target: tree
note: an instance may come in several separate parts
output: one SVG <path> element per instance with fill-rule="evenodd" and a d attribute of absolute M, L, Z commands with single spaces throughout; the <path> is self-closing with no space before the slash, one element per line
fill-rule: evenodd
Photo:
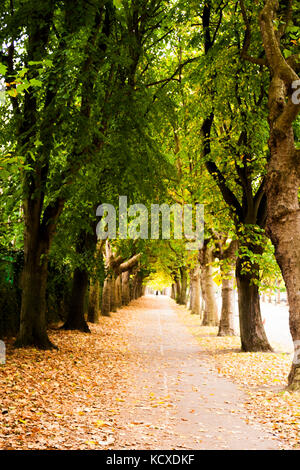
<path fill-rule="evenodd" d="M 200 275 L 200 270 L 199 266 L 195 266 L 197 267 L 192 268 L 190 272 L 190 303 L 189 307 L 191 311 L 192 314 L 195 314 L 200 316 L 202 315 L 201 306 L 201 296 Z"/>
<path fill-rule="evenodd" d="M 212 270 L 212 264 L 214 260 L 213 248 L 210 244 L 210 238 L 205 238 L 203 246 L 199 251 L 199 259 L 201 270 L 200 278 L 201 286 L 201 290 L 204 302 L 203 320 L 202 324 L 205 326 L 216 326 L 219 324 L 218 311 L 215 294 L 215 285 L 213 281 Z"/>
<path fill-rule="evenodd" d="M 126 260 L 121 256 L 117 256 L 113 254 L 110 242 L 107 239 L 105 253 L 106 265 L 106 276 L 103 287 L 102 296 L 102 303 L 101 314 L 108 317 L 110 313 L 116 311 L 118 307 L 121 304 L 127 305 L 131 300 L 129 282 L 131 270 L 136 267 L 139 261 L 141 254 L 135 254 Z"/>
<path fill-rule="evenodd" d="M 24 250 L 25 254 L 20 329 L 16 344 L 20 346 L 34 345 L 41 348 L 53 348 L 47 336 L 45 316 L 45 297 L 47 282 L 47 271 L 49 251 L 54 237 L 57 223 L 67 197 L 69 184 L 73 181 L 84 161 L 75 157 L 84 153 L 87 158 L 90 141 L 89 127 L 91 123 L 95 78 L 103 63 L 105 56 L 107 26 L 109 21 L 112 3 L 108 2 L 87 6 L 80 2 L 70 21 L 71 2 L 66 1 L 61 9 L 55 2 L 49 0 L 41 4 L 31 1 L 24 3 L 20 2 L 6 11 L 7 27 L 3 29 L 3 41 L 10 43 L 7 52 L 0 58 L 6 67 L 6 79 L 12 105 L 12 119 L 15 125 L 14 153 L 23 155 L 25 164 L 22 174 L 22 200 L 25 223 L 24 234 Z M 64 164 L 59 163 L 59 157 L 63 153 L 65 158 Z M 74 112 L 78 104 L 79 112 Z M 80 47 L 77 43 L 81 36 Z M 57 81 L 57 74 L 62 77 Z"/>
<path fill-rule="evenodd" d="M 270 84 L 268 92 L 268 100 L 270 135 L 269 141 L 270 155 L 267 171 L 265 189 L 267 197 L 267 230 L 274 245 L 276 258 L 281 270 L 287 289 L 290 313 L 290 327 L 295 346 L 295 354 L 297 355 L 299 347 L 297 343 L 300 339 L 300 293 L 299 289 L 300 279 L 300 216 L 298 195 L 300 182 L 299 163 L 299 149 L 296 148 L 293 125 L 300 111 L 300 104 L 295 93 L 295 87 L 299 86 L 299 56 L 296 51 L 298 36 L 294 33 L 298 31 L 297 2 L 288 1 L 280 3 L 276 0 L 266 0 L 259 16 L 259 22 L 261 37 L 261 44 L 255 46 L 263 53 L 257 58 L 248 53 L 251 43 L 251 21 L 255 12 L 241 1 L 240 5 L 246 28 L 242 58 L 261 66 L 267 66 L 270 73 Z M 300 388 L 300 366 L 299 361 L 293 364 L 289 377 L 289 386 L 296 391 Z"/>
<path fill-rule="evenodd" d="M 22 195 L 22 201 L 25 221 L 24 236 L 25 261 L 20 330 L 16 344 L 20 346 L 33 345 L 43 348 L 53 347 L 47 337 L 45 315 L 45 299 L 48 258 L 59 218 L 70 195 L 70 188 L 86 164 L 100 157 L 109 123 L 114 121 L 114 130 L 118 125 L 114 117 L 124 117 L 128 109 L 128 91 L 136 87 L 135 72 L 143 55 L 143 49 L 146 38 L 150 44 L 156 34 L 154 26 L 164 18 L 164 2 L 152 1 L 125 3 L 122 8 L 115 8 L 112 1 L 103 1 L 96 5 L 79 2 L 75 9 L 70 1 L 64 2 L 63 7 L 50 0 L 39 5 L 32 1 L 24 3 L 17 1 L 14 8 L 5 4 L 3 10 L 6 26 L 2 32 L 2 42 L 10 45 L 1 57 L 12 108 L 10 118 L 16 137 L 12 146 L 16 155 L 24 156 Z M 119 138 L 117 146 L 121 147 L 123 143 Z M 146 15 L 139 14 L 146 7 Z M 120 91 L 116 94 L 112 97 L 112 91 Z M 37 289 L 32 293 L 32 285 Z M 140 105 L 142 100 L 139 93 Z"/>
<path fill-rule="evenodd" d="M 103 240 L 98 240 L 94 257 L 95 261 L 95 266 L 90 279 L 89 299 L 88 306 L 88 321 L 92 323 L 98 323 L 100 314 L 100 282 L 98 270 L 99 266 L 103 263 L 103 253 L 102 255 Z"/>
<path fill-rule="evenodd" d="M 68 308 L 68 315 L 66 321 L 63 326 L 63 329 L 70 330 L 77 330 L 90 333 L 90 330 L 84 316 L 85 310 L 85 302 L 89 279 L 89 274 L 87 266 L 77 266 L 74 271 L 71 296 Z M 96 233 L 90 233 L 83 230 L 78 238 L 76 246 L 76 251 L 79 256 L 90 249 L 94 247 L 96 237 Z"/>
<path fill-rule="evenodd" d="M 218 336 L 231 336 L 235 334 L 234 327 L 234 315 L 235 311 L 234 292 L 235 269 L 238 245 L 236 240 L 229 240 L 227 244 L 228 235 L 218 235 L 214 241 L 216 248 L 214 254 L 220 260 L 221 268 L 222 290 L 222 300 L 221 313 L 219 325 Z"/>
<path fill-rule="evenodd" d="M 196 184 L 203 186 L 203 164 L 211 176 L 229 210 L 241 243 L 237 263 L 237 270 L 242 349 L 247 351 L 258 350 L 271 350 L 264 331 L 260 313 L 258 284 L 259 266 L 256 262 L 252 263 L 263 248 L 257 233 L 265 226 L 266 212 L 266 199 L 264 195 L 264 165 L 266 161 L 266 138 L 267 134 L 265 116 L 259 107 L 262 102 L 265 106 L 264 96 L 265 76 L 259 82 L 252 75 L 251 86 L 246 80 L 247 70 L 241 67 L 239 60 L 242 28 L 231 22 L 231 12 L 227 3 L 210 1 L 201 6 L 201 13 L 197 12 L 193 23 L 202 27 L 201 34 L 194 33 L 195 41 L 202 53 L 200 59 L 190 64 L 189 75 L 184 74 L 188 90 L 182 101 L 183 115 L 188 116 L 185 123 L 180 122 L 180 128 L 184 130 L 184 136 L 189 135 L 186 165 L 188 169 L 184 179 L 182 192 L 189 192 L 193 202 L 211 199 L 195 188 Z M 179 154 L 180 163 L 177 167 L 180 175 L 185 174 L 182 159 L 185 136 L 182 140 L 177 130 L 175 126 L 177 139 L 181 144 Z M 193 146 L 198 154 L 198 159 L 193 158 Z M 241 236 L 245 226 L 249 237 Z M 190 120 L 193 124 L 188 124 L 188 133 L 185 125 Z M 257 120 L 261 129 L 257 132 Z M 179 79 L 181 90 L 185 89 Z M 177 197 L 181 191 L 175 190 Z M 255 256 L 248 257 L 254 251 Z M 191 139 L 191 131 L 195 137 Z"/>

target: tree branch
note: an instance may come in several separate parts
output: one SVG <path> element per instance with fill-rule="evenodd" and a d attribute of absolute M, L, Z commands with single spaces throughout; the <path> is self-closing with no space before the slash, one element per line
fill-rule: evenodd
<path fill-rule="evenodd" d="M 154 82 L 147 84 L 144 86 L 148 87 L 163 83 L 163 86 L 159 88 L 161 89 L 168 83 L 173 80 L 179 81 L 179 79 L 175 79 L 176 75 L 181 71 L 184 66 L 197 60 L 200 59 L 200 56 L 199 56 L 192 58 L 188 59 L 180 64 L 179 65 L 171 76 L 167 78 Z"/>
<path fill-rule="evenodd" d="M 243 213 L 242 208 L 233 192 L 229 188 L 226 183 L 226 179 L 217 166 L 216 163 L 208 159 L 211 152 L 210 143 L 210 139 L 211 129 L 213 122 L 214 118 L 214 114 L 212 112 L 209 117 L 205 119 L 202 125 L 201 129 L 201 133 L 203 136 L 204 141 L 203 148 L 203 156 L 205 160 L 205 164 L 208 171 L 213 178 L 216 182 L 222 194 L 225 201 L 231 208 L 235 209 L 236 213 L 239 218 L 242 218 Z"/>
<path fill-rule="evenodd" d="M 292 82 L 298 80 L 299 78 L 297 74 L 287 62 L 281 52 L 278 40 L 276 36 L 273 23 L 275 14 L 278 8 L 278 0 L 266 0 L 265 5 L 261 12 L 260 17 L 261 32 L 265 51 L 269 67 L 271 68 L 272 72 L 281 78 L 285 83 L 287 87 L 291 87 Z"/>
<path fill-rule="evenodd" d="M 125 262 L 120 264 L 118 271 L 119 273 L 127 271 L 131 269 L 135 266 L 136 266 L 141 256 L 141 253 L 138 253 Z"/>
<path fill-rule="evenodd" d="M 247 15 L 245 6 L 243 0 L 240 0 L 240 5 L 243 18 L 246 28 L 243 45 L 241 53 L 241 58 L 257 65 L 265 65 L 266 67 L 267 63 L 264 58 L 256 58 L 249 55 L 248 52 L 250 46 L 251 40 L 251 29 L 250 22 Z"/>

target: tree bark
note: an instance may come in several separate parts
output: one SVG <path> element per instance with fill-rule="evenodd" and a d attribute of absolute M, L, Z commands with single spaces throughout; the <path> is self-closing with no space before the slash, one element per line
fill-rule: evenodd
<path fill-rule="evenodd" d="M 110 310 L 111 312 L 115 312 L 117 311 L 117 307 L 116 290 L 116 283 L 115 276 L 113 275 L 112 274 L 111 279 L 110 296 L 111 294 L 110 303 Z"/>
<path fill-rule="evenodd" d="M 116 307 L 117 309 L 121 308 L 122 304 L 122 278 L 121 274 L 119 274 L 116 279 L 115 283 L 115 287 L 116 293 L 115 292 L 116 302 Z"/>
<path fill-rule="evenodd" d="M 200 270 L 199 266 L 196 266 L 191 272 L 191 298 L 190 309 L 192 314 L 200 315 L 201 313 L 201 302 L 200 304 L 201 298 L 200 277 Z"/>
<path fill-rule="evenodd" d="M 143 281 L 144 277 L 143 277 L 142 273 L 139 273 L 138 284 L 138 296 L 139 298 L 144 295 L 144 290 Z"/>
<path fill-rule="evenodd" d="M 15 344 L 16 347 L 34 346 L 43 349 L 49 349 L 56 348 L 49 339 L 47 334 L 46 315 L 46 293 L 48 269 L 48 255 L 55 231 L 56 227 L 56 222 L 63 208 L 64 200 L 57 200 L 54 205 L 49 206 L 45 209 L 43 217 L 41 222 L 42 195 L 34 197 L 24 200 L 24 217 L 25 221 L 24 238 L 24 266 L 22 276 L 22 295 L 20 321 L 20 329 Z"/>
<path fill-rule="evenodd" d="M 47 258 L 45 252 L 43 257 L 38 243 L 36 248 L 33 247 L 28 239 L 25 243 L 25 258 L 24 269 L 22 275 L 22 297 L 20 323 L 19 331 L 15 345 L 19 347 L 34 346 L 41 349 L 51 349 L 55 347 L 48 338 L 46 322 L 46 293 L 48 266 Z M 29 243 L 31 246 L 29 250 L 26 249 Z M 31 238 L 32 232 L 29 237 Z"/>
<path fill-rule="evenodd" d="M 85 302 L 89 279 L 89 274 L 87 269 L 84 265 L 76 268 L 74 272 L 72 290 L 67 319 L 62 328 L 66 330 L 78 330 L 84 332 L 91 333 L 85 318 Z M 76 251 L 79 256 L 81 256 L 88 251 L 94 253 L 97 241 L 95 230 L 90 231 L 82 230 L 79 234 L 76 245 Z M 92 229 L 95 229 L 94 225 Z"/>
<path fill-rule="evenodd" d="M 130 301 L 134 300 L 135 298 L 135 291 L 136 279 L 134 275 L 133 278 L 130 279 L 130 284 L 129 282 L 130 290 Z"/>
<path fill-rule="evenodd" d="M 268 291 L 268 303 L 272 303 L 272 292 L 270 288 Z"/>
<path fill-rule="evenodd" d="M 275 248 L 275 253 L 276 259 L 279 265 L 286 285 L 289 308 L 289 319 L 291 335 L 296 346 L 300 340 L 300 230 L 300 214 L 298 198 L 298 192 L 300 183 L 300 179 L 292 169 L 294 166 L 291 136 L 281 142 L 271 143 L 271 150 L 272 158 L 269 164 L 267 179 L 268 209 L 267 230 Z M 289 377 L 289 385 L 292 390 L 300 390 L 300 363 L 292 367 Z"/>
<path fill-rule="evenodd" d="M 235 279 L 234 271 L 230 271 L 227 275 L 222 281 L 222 301 L 221 316 L 219 326 L 218 336 L 232 336 L 235 334 L 234 329 L 234 315 L 235 311 L 234 298 L 234 277 Z"/>
<path fill-rule="evenodd" d="M 113 277 L 111 265 L 113 260 L 112 255 L 111 246 L 108 240 L 106 240 L 105 247 L 105 260 L 106 276 L 103 287 L 102 291 L 101 308 L 101 316 L 110 316 L 110 313 L 114 307 L 112 304 L 113 300 L 113 295 L 112 290 L 113 288 L 112 275 Z"/>
<path fill-rule="evenodd" d="M 22 278 L 22 295 L 20 321 L 20 327 L 15 346 L 20 347 L 33 346 L 43 349 L 51 349 L 55 347 L 48 338 L 46 323 L 46 295 L 48 256 L 56 225 L 56 221 L 62 210 L 63 204 L 61 200 L 57 200 L 56 204 L 46 207 L 42 217 L 49 158 L 52 146 L 51 139 L 52 126 L 49 119 L 42 130 L 38 122 L 41 116 L 47 115 L 47 106 L 44 102 L 43 113 L 40 110 L 36 95 L 31 88 L 27 90 L 21 108 L 14 100 L 13 107 L 17 121 L 18 147 L 17 152 L 25 156 L 25 163 L 31 166 L 30 171 L 24 169 L 22 182 L 24 218 L 25 223 L 24 232 L 24 266 Z M 49 3 L 42 9 L 36 8 L 27 29 L 28 42 L 24 52 L 26 62 L 42 60 L 47 47 L 52 25 L 54 5 Z M 31 158 L 37 136 L 42 143 L 42 150 L 37 159 Z M 28 79 L 38 78 L 36 68 L 31 68 L 28 72 Z M 14 75 L 14 57 L 11 58 L 10 73 Z M 49 89 L 45 93 L 46 100 L 53 96 Z"/>
<path fill-rule="evenodd" d="M 126 271 L 122 273 L 122 304 L 126 306 L 127 305 L 129 304 L 130 300 L 130 290 L 129 281 L 130 275 L 129 271 Z"/>
<path fill-rule="evenodd" d="M 88 308 L 88 321 L 92 323 L 98 323 L 99 321 L 100 309 L 99 310 L 100 294 L 100 283 L 98 279 L 96 279 L 90 283 L 89 303 Z"/>
<path fill-rule="evenodd" d="M 275 248 L 275 256 L 281 270 L 286 285 L 290 315 L 289 320 L 291 333 L 295 347 L 295 358 L 298 354 L 298 359 L 294 362 L 289 375 L 289 385 L 291 390 L 300 390 L 300 359 L 299 355 L 300 329 L 300 213 L 298 194 L 299 194 L 300 178 L 299 163 L 300 151 L 295 148 L 293 125 L 300 111 L 300 103 L 293 102 L 291 95 L 292 84 L 299 80 L 299 62 L 290 57 L 286 60 L 281 51 L 280 36 L 274 26 L 274 20 L 278 19 L 277 10 L 283 6 L 273 0 L 266 0 L 260 16 L 260 25 L 263 44 L 266 55 L 267 64 L 271 72 L 271 80 L 268 98 L 270 134 L 269 145 L 271 157 L 268 166 L 266 180 L 267 208 L 267 230 Z"/>
<path fill-rule="evenodd" d="M 279 286 L 276 294 L 276 301 L 279 305 L 281 301 L 281 294 Z"/>
<path fill-rule="evenodd" d="M 84 269 L 76 268 L 74 272 L 72 291 L 70 300 L 68 317 L 62 329 L 69 330 L 76 330 L 81 331 L 86 333 L 90 333 L 90 330 L 85 319 L 84 313 L 85 309 L 85 303 L 87 291 L 88 283 L 88 272 Z"/>
<path fill-rule="evenodd" d="M 102 293 L 101 310 L 101 315 L 104 316 L 110 316 L 111 306 L 111 278 L 107 277 L 104 282 Z"/>
<path fill-rule="evenodd" d="M 181 305 L 186 305 L 187 283 L 187 271 L 185 267 L 183 266 L 184 267 L 180 267 L 180 294 L 178 298 L 178 303 Z"/>
<path fill-rule="evenodd" d="M 259 287 L 252 281 L 255 279 L 254 272 L 255 268 L 257 271 L 257 279 L 258 277 L 258 266 L 251 265 L 251 272 L 243 273 L 243 264 L 246 259 L 238 257 L 237 261 L 236 270 L 236 274 L 238 293 L 239 317 L 240 326 L 241 344 L 242 351 L 248 352 L 267 351 L 273 351 L 266 336 L 262 322 L 260 307 Z"/>
<path fill-rule="evenodd" d="M 101 262 L 103 257 L 102 251 L 104 240 L 99 240 L 101 241 L 96 241 L 96 247 L 94 259 L 95 259 L 94 275 L 91 279 L 90 284 L 89 300 L 88 311 L 88 321 L 92 323 L 98 323 L 100 315 L 100 282 L 97 276 L 97 265 L 101 258 Z"/>
<path fill-rule="evenodd" d="M 122 262 L 119 266 L 118 272 L 123 272 L 128 271 L 137 265 L 141 256 L 140 252 L 139 254 L 133 256 L 128 260 L 124 262 Z"/>
<path fill-rule="evenodd" d="M 216 300 L 215 295 L 215 289 L 214 282 L 212 278 L 212 273 L 213 273 L 211 264 L 214 258 L 212 248 L 208 244 L 206 240 L 201 250 L 199 250 L 199 259 L 201 267 L 201 286 L 202 294 L 204 302 L 203 323 L 204 326 L 217 326 L 219 322 L 218 315 L 218 309 Z"/>
<path fill-rule="evenodd" d="M 133 295 L 135 294 L 130 286 L 130 271 L 137 265 L 141 255 L 140 253 L 131 257 L 128 261 L 123 261 L 122 256 L 116 257 L 113 255 L 109 241 L 107 239 L 106 244 L 106 256 L 105 254 L 106 261 L 107 277 L 104 283 L 102 295 L 102 305 L 101 314 L 108 317 L 110 312 L 116 312 L 119 306 L 123 303 L 123 305 L 128 305 Z"/>
<path fill-rule="evenodd" d="M 189 273 L 189 280 L 190 278 L 189 287 L 189 310 L 193 309 L 192 308 L 193 300 L 193 288 L 192 281 L 193 273 L 193 269 L 191 269 Z"/>
<path fill-rule="evenodd" d="M 25 253 L 20 329 L 16 342 L 16 346 L 27 346 L 32 345 L 43 349 L 54 348 L 53 344 L 49 341 L 46 330 L 45 310 L 46 310 L 47 259 L 58 219 L 64 206 L 64 198 L 59 196 L 45 208 L 44 204 L 50 164 L 50 157 L 54 142 L 53 135 L 53 130 L 61 109 L 55 101 L 58 88 L 45 85 L 44 101 L 38 102 L 36 94 L 31 88 L 27 90 L 21 107 L 17 106 L 18 128 L 18 137 L 19 150 L 25 157 L 25 161 L 32 169 L 23 171 L 23 201 L 25 225 L 24 236 L 24 255 Z M 47 2 L 44 8 L 33 9 L 33 14 L 27 28 L 28 39 L 24 58 L 27 63 L 31 61 L 40 62 L 47 54 L 49 38 L 53 23 L 54 2 Z M 90 109 L 89 100 L 94 81 L 90 79 L 89 86 L 83 87 L 85 94 L 82 101 L 86 105 L 81 107 L 81 113 L 84 118 L 85 127 L 89 126 Z M 89 53 L 83 65 L 87 84 L 90 75 L 95 76 L 95 65 Z M 37 68 L 32 68 L 28 73 L 28 79 L 38 78 Z M 61 174 L 60 185 L 54 191 L 58 190 L 62 185 L 61 181 L 66 181 L 66 174 Z M 100 23 L 97 27 L 97 36 L 93 28 L 92 34 L 97 41 Z M 72 167 L 73 178 L 80 167 Z M 83 126 L 79 126 L 79 136 L 84 134 Z M 78 137 L 73 149 L 78 147 Z M 94 20 L 101 19 L 97 14 Z M 31 294 L 34 285 L 35 295 Z M 36 144 L 37 137 L 41 145 Z M 39 150 L 38 156 L 36 152 L 37 146 Z M 60 45 L 64 47 L 63 40 Z M 92 56 L 97 58 L 97 53 Z"/>
<path fill-rule="evenodd" d="M 237 242 L 234 240 L 232 240 L 227 248 L 224 249 L 220 244 L 220 258 L 223 262 L 222 269 L 223 280 L 222 278 L 222 299 L 221 316 L 219 326 L 218 336 L 231 336 L 235 334 L 234 329 L 234 316 L 235 312 L 234 291 L 235 269 L 236 262 L 236 258 Z"/>
<path fill-rule="evenodd" d="M 134 299 L 137 299 L 141 297 L 142 293 L 142 283 L 143 279 L 142 275 L 140 271 L 138 271 L 135 276 L 134 279 Z"/>
<path fill-rule="evenodd" d="M 180 302 L 181 294 L 181 284 L 179 279 L 176 279 L 175 282 L 175 287 L 176 295 L 175 299 L 178 304 Z"/>
<path fill-rule="evenodd" d="M 171 289 L 171 298 L 174 300 L 176 300 L 176 284 L 172 284 Z"/>

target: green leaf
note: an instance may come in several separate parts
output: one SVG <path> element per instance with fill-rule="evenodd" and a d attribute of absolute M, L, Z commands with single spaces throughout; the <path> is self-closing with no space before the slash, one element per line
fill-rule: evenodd
<path fill-rule="evenodd" d="M 5 75 L 7 70 L 7 66 L 1 63 L 0 64 L 0 75 L 6 76 Z"/>
<path fill-rule="evenodd" d="M 122 6 L 122 0 L 113 0 L 113 3 L 116 8 L 121 8 Z"/>
<path fill-rule="evenodd" d="M 19 73 L 19 75 L 22 79 L 26 73 L 27 73 L 29 69 L 27 68 L 22 69 Z"/>
<path fill-rule="evenodd" d="M 31 86 L 41 87 L 42 85 L 42 81 L 34 78 L 29 81 Z"/>

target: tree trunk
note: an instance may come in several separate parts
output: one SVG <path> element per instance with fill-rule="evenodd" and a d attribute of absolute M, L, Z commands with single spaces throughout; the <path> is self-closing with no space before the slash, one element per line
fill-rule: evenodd
<path fill-rule="evenodd" d="M 289 306 L 289 320 L 291 333 L 295 346 L 295 353 L 297 353 L 297 346 L 300 341 L 300 229 L 300 214 L 298 198 L 298 192 L 300 180 L 296 172 L 291 169 L 294 167 L 293 156 L 294 155 L 290 132 L 288 137 L 281 142 L 271 145 L 272 158 L 269 164 L 267 179 L 268 209 L 267 229 L 275 248 L 275 255 L 282 272 L 286 287 Z M 289 377 L 289 385 L 292 390 L 300 390 L 300 363 L 298 364 L 293 364 Z"/>
<path fill-rule="evenodd" d="M 253 282 L 255 279 L 254 271 L 259 269 L 257 266 L 251 266 L 251 273 L 242 273 L 242 266 L 246 259 L 237 258 L 236 274 L 238 293 L 239 317 L 240 326 L 241 346 L 242 351 L 248 352 L 267 351 L 273 351 L 266 336 L 262 322 L 260 307 L 259 289 L 257 285 Z"/>
<path fill-rule="evenodd" d="M 88 321 L 92 323 L 98 323 L 100 315 L 100 282 L 97 276 L 97 266 L 101 258 L 101 262 L 103 257 L 102 250 L 104 240 L 96 241 L 96 248 L 94 258 L 95 260 L 94 275 L 91 279 L 90 286 L 89 298 L 88 313 Z"/>
<path fill-rule="evenodd" d="M 223 261 L 222 268 L 222 273 L 223 277 L 222 282 L 222 300 L 221 315 L 219 327 L 218 336 L 231 336 L 235 334 L 234 329 L 235 300 L 234 295 L 235 266 L 237 257 L 236 252 L 238 245 L 236 240 L 232 240 L 227 248 L 220 247 L 220 256 Z"/>
<path fill-rule="evenodd" d="M 88 321 L 92 323 L 97 323 L 99 322 L 100 308 L 99 310 L 100 294 L 100 284 L 98 278 L 90 283 L 89 303 L 88 308 Z"/>
<path fill-rule="evenodd" d="M 180 303 L 181 293 L 181 286 L 179 278 L 178 280 L 177 278 L 175 282 L 176 290 L 176 295 L 175 299 L 177 303 Z"/>
<path fill-rule="evenodd" d="M 176 300 L 176 284 L 172 284 L 171 289 L 171 298 L 174 300 Z"/>
<path fill-rule="evenodd" d="M 272 292 L 270 288 L 268 291 L 268 303 L 272 303 Z"/>
<path fill-rule="evenodd" d="M 192 314 L 200 315 L 201 313 L 201 303 L 200 305 L 201 298 L 200 277 L 200 270 L 199 266 L 193 269 L 191 273 L 191 300 L 190 309 Z"/>
<path fill-rule="evenodd" d="M 48 264 L 46 254 L 41 260 L 41 251 L 38 247 L 35 249 L 31 246 L 28 251 L 28 240 L 25 244 L 25 256 L 24 269 L 22 275 L 22 297 L 20 323 L 20 327 L 15 346 L 19 347 L 34 346 L 41 349 L 51 349 L 55 347 L 50 341 L 47 334 L 46 317 L 46 293 Z"/>
<path fill-rule="evenodd" d="M 185 305 L 186 303 L 187 285 L 187 271 L 185 267 L 180 267 L 180 286 L 181 286 L 180 290 L 180 294 L 178 299 L 178 303 L 181 305 Z"/>
<path fill-rule="evenodd" d="M 76 268 L 74 272 L 72 290 L 67 319 L 64 325 L 63 324 L 63 329 L 68 330 L 78 330 L 86 333 L 90 333 L 90 330 L 85 320 L 85 302 L 88 284 L 88 274 L 86 270 L 80 268 Z"/>
<path fill-rule="evenodd" d="M 104 281 L 103 289 L 102 292 L 101 311 L 101 315 L 104 316 L 110 316 L 111 306 L 111 280 L 108 276 Z"/>
<path fill-rule="evenodd" d="M 106 276 L 103 287 L 102 291 L 101 308 L 101 316 L 110 316 L 110 313 L 114 307 L 113 286 L 114 288 L 113 281 L 113 276 L 111 268 L 112 256 L 111 246 L 110 245 L 109 240 L 106 240 L 105 247 L 105 260 Z"/>
<path fill-rule="evenodd" d="M 298 199 L 298 193 L 300 178 L 296 179 L 295 173 L 290 170 L 291 166 L 286 164 L 289 147 L 288 143 L 285 145 L 277 145 L 277 148 L 272 151 L 273 157 L 269 165 L 268 176 L 268 230 L 275 248 L 275 255 L 282 272 L 286 287 L 289 307 L 289 320 L 291 333 L 295 347 L 295 354 L 297 354 L 297 347 L 300 343 L 300 234 L 300 213 Z M 297 364 L 293 364 L 289 377 L 289 385 L 292 390 L 300 390 L 300 362 Z"/>
<path fill-rule="evenodd" d="M 218 310 L 215 295 L 215 290 L 213 281 L 212 276 L 212 270 L 210 266 L 207 266 L 201 269 L 201 283 L 203 294 L 204 305 L 203 320 L 203 326 L 217 326 L 219 322 L 218 315 Z"/>
<path fill-rule="evenodd" d="M 234 336 L 234 315 L 235 311 L 234 296 L 234 271 L 232 271 L 225 276 L 227 277 L 222 279 L 222 301 L 221 316 L 219 326 L 218 336 Z"/>
<path fill-rule="evenodd" d="M 139 297 L 142 297 L 144 294 L 145 289 L 143 283 L 144 277 L 141 275 L 140 274 L 139 281 Z"/>
<path fill-rule="evenodd" d="M 46 294 L 48 267 L 48 255 L 55 228 L 55 222 L 63 207 L 56 207 L 57 211 L 53 215 L 53 219 L 48 224 L 47 213 L 44 214 L 44 223 L 40 223 L 40 213 L 41 201 L 37 198 L 32 198 L 24 202 L 24 215 L 25 219 L 24 240 L 24 266 L 22 276 L 22 296 L 20 320 L 20 329 L 15 343 L 16 347 L 34 346 L 43 349 L 49 349 L 56 348 L 49 339 L 47 334 L 46 315 Z"/>
<path fill-rule="evenodd" d="M 281 301 L 281 294 L 279 286 L 276 294 L 276 301 L 279 305 Z"/>
<path fill-rule="evenodd" d="M 192 281 L 193 273 L 193 269 L 191 269 L 191 271 L 189 273 L 190 282 L 189 283 L 189 307 L 188 307 L 190 311 L 192 309 L 193 299 L 193 288 Z"/>
<path fill-rule="evenodd" d="M 85 319 L 85 302 L 89 279 L 89 275 L 87 269 L 84 267 L 77 267 L 74 272 L 72 290 L 67 320 L 62 328 L 66 330 L 78 330 L 84 332 L 90 333 L 90 330 Z M 88 251 L 88 250 L 94 252 L 96 248 L 97 239 L 94 231 L 90 232 L 83 229 L 79 234 L 76 244 L 76 252 L 80 257 Z"/>
<path fill-rule="evenodd" d="M 110 303 L 110 312 L 115 312 L 117 311 L 117 307 L 116 290 L 116 286 L 115 277 L 116 276 L 112 275 L 111 279 L 110 296 L 111 294 Z"/>
<path fill-rule="evenodd" d="M 275 248 L 275 256 L 281 270 L 286 286 L 290 312 L 289 323 L 295 349 L 295 359 L 289 375 L 289 385 L 292 390 L 300 390 L 300 251 L 300 213 L 298 194 L 299 196 L 300 177 L 299 164 L 300 150 L 295 148 L 295 141 L 293 125 L 300 111 L 300 103 L 291 99 L 292 83 L 298 84 L 299 76 L 299 68 L 297 59 L 288 63 L 291 58 L 286 59 L 281 52 L 280 36 L 275 28 L 275 22 L 281 13 L 277 12 L 281 2 L 273 2 L 267 1 L 260 15 L 260 23 L 262 39 L 267 61 L 271 72 L 271 80 L 268 99 L 270 134 L 269 144 L 270 152 L 270 158 L 267 171 L 266 182 L 267 206 L 267 230 Z"/>
<path fill-rule="evenodd" d="M 142 295 L 143 285 L 142 287 L 143 278 L 141 272 L 139 271 L 136 275 L 136 285 L 135 298 L 137 299 L 141 297 Z"/>
<path fill-rule="evenodd" d="M 133 278 L 131 286 L 131 299 L 133 300 L 138 299 L 141 295 L 142 283 L 142 279 L 140 271 L 136 272 Z"/>
<path fill-rule="evenodd" d="M 204 302 L 203 323 L 204 326 L 217 326 L 219 322 L 218 315 L 218 309 L 216 300 L 215 295 L 215 287 L 214 282 L 212 276 L 213 273 L 211 264 L 214 258 L 213 255 L 213 251 L 211 247 L 205 242 L 201 250 L 199 250 L 199 259 L 201 267 L 201 286 L 202 294 Z"/>
<path fill-rule="evenodd" d="M 132 279 L 131 277 L 130 288 L 130 299 L 131 301 L 135 299 L 136 280 L 136 276 L 134 275 Z"/>
<path fill-rule="evenodd" d="M 39 121 L 47 110 L 46 103 L 52 93 L 45 91 L 45 99 L 38 103 L 37 96 L 31 89 L 27 91 L 23 103 L 12 107 L 17 123 L 17 136 L 18 144 L 15 152 L 24 156 L 26 165 L 31 167 L 30 171 L 23 169 L 22 174 L 22 187 L 24 218 L 24 265 L 22 277 L 22 295 L 20 319 L 20 327 L 15 345 L 19 347 L 33 346 L 43 349 L 51 349 L 55 347 L 48 338 L 46 320 L 46 298 L 48 255 L 54 234 L 57 220 L 63 208 L 64 201 L 60 197 L 46 207 L 44 205 L 45 191 L 49 166 L 49 158 L 54 140 L 52 136 L 53 124 L 55 120 L 55 111 L 52 110 L 52 120 L 49 119 L 44 127 Z M 34 61 L 38 62 L 42 60 L 47 49 L 52 24 L 54 7 L 54 2 L 49 9 L 49 4 L 42 9 L 37 8 L 32 10 L 34 14 L 31 18 L 27 31 L 28 39 L 27 46 L 24 50 L 24 58 L 26 62 Z M 38 72 L 32 67 L 28 73 L 29 79 L 37 78 Z M 36 138 L 44 145 L 38 145 L 44 150 L 37 155 L 36 150 Z M 8 74 L 13 76 L 13 70 L 8 67 Z M 14 61 L 12 50 L 11 62 Z"/>
<path fill-rule="evenodd" d="M 115 283 L 115 287 L 116 293 L 115 292 L 116 304 L 116 308 L 118 309 L 122 307 L 122 287 L 121 282 L 122 284 L 122 278 L 121 274 L 119 274 L 116 279 Z"/>
<path fill-rule="evenodd" d="M 130 290 L 129 281 L 130 275 L 129 271 L 126 271 L 122 273 L 122 304 L 126 306 L 127 305 L 129 304 L 130 300 Z"/>

